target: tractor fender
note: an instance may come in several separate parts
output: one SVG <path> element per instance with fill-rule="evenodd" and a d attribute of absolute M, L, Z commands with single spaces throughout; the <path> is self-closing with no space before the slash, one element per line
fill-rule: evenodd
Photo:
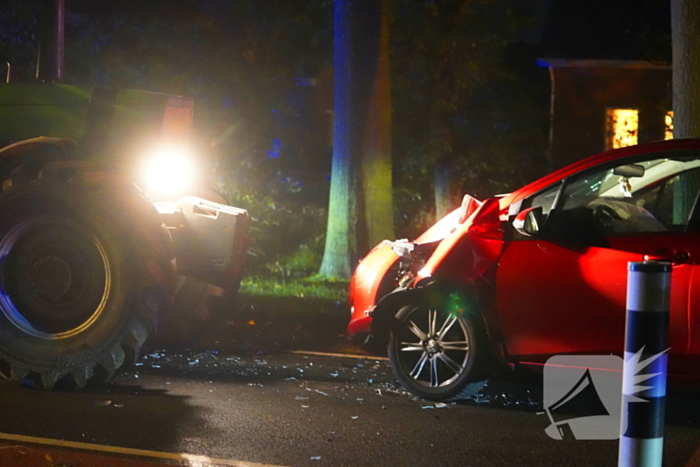
<path fill-rule="evenodd" d="M 23 184 L 35 179 L 38 173 L 47 162 L 65 160 L 78 157 L 78 147 L 75 141 L 64 138 L 39 137 L 17 142 L 0 149 L 0 183 L 4 192 L 12 188 L 11 182 Z"/>
<path fill-rule="evenodd" d="M 103 165 L 88 161 L 73 160 L 50 162 L 45 164 L 39 177 L 43 179 L 58 179 L 68 181 L 74 180 L 96 188 L 98 193 L 104 192 L 113 197 L 115 209 L 120 210 L 119 214 L 133 220 L 138 230 L 140 240 L 148 242 L 146 246 L 157 253 L 159 257 L 171 264 L 169 278 L 170 288 L 174 290 L 176 280 L 175 267 L 175 250 L 171 236 L 163 220 L 155 206 L 131 180 L 123 175 Z"/>
<path fill-rule="evenodd" d="M 0 149 L 0 162 L 5 163 L 16 158 L 20 158 L 39 153 L 52 154 L 56 156 L 56 159 L 66 159 L 74 156 L 78 146 L 74 140 L 66 138 L 46 137 L 36 137 L 11 144 Z"/>
<path fill-rule="evenodd" d="M 89 161 L 72 159 L 62 160 L 57 157 L 61 155 L 68 156 L 69 152 L 59 150 L 68 147 L 77 147 L 73 141 L 65 138 L 47 138 L 41 137 L 19 142 L 0 150 L 0 164 L 9 160 L 13 168 L 6 179 L 0 180 L 3 192 L 37 179 L 68 182 L 75 181 L 96 188 L 98 193 L 107 192 L 114 200 L 114 206 L 122 214 L 129 214 L 138 224 L 139 230 L 150 246 L 162 257 L 172 261 L 174 274 L 175 252 L 171 236 L 157 209 L 134 182 L 110 166 Z M 48 147 L 57 148 L 53 153 L 49 154 L 41 150 Z M 4 163 L 3 170 L 9 165 Z"/>

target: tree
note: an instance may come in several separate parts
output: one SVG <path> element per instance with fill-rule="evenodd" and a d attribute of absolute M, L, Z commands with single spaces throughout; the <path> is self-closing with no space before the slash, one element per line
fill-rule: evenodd
<path fill-rule="evenodd" d="M 391 144 L 391 119 L 389 73 L 388 1 L 336 0 L 334 14 L 334 50 L 335 114 L 333 156 L 326 242 L 319 276 L 327 278 L 349 278 L 352 272 L 352 264 L 358 253 L 385 238 L 393 238 L 393 222 Z"/>
<path fill-rule="evenodd" d="M 41 2 L 28 2 L 20 0 L 7 0 L 3 6 L 2 15 L 0 15 L 0 69 L 4 82 L 7 63 L 9 64 L 13 80 L 24 79 L 31 79 L 34 75 L 37 57 L 38 45 L 36 38 L 36 29 L 39 21 Z"/>
<path fill-rule="evenodd" d="M 375 53 L 370 55 L 376 64 L 368 69 L 375 69 L 368 111 L 365 120 L 365 144 L 361 159 L 362 167 L 364 218 L 364 225 L 366 229 L 366 241 L 362 249 L 372 247 L 382 240 L 394 238 L 394 222 L 391 143 L 392 135 L 392 124 L 390 46 L 390 0 L 379 0 L 381 6 L 378 38 L 373 42 Z"/>
<path fill-rule="evenodd" d="M 696 0 L 671 0 L 672 44 L 673 53 L 672 72 L 673 98 L 673 114 L 674 138 L 695 137 L 700 136 L 700 3 Z"/>
<path fill-rule="evenodd" d="M 460 193 L 482 196 L 509 190 L 533 178 L 533 166 L 539 166 L 546 142 L 547 120 L 546 105 L 548 84 L 546 75 L 536 75 L 534 58 L 526 48 L 513 45 L 527 26 L 534 11 L 534 3 L 503 0 L 438 0 L 427 2 L 396 0 L 394 80 L 395 135 L 394 151 L 398 189 L 396 206 L 411 206 L 411 211 L 418 211 L 421 204 L 438 216 L 457 207 Z M 426 226 L 409 226 L 414 231 Z"/>
<path fill-rule="evenodd" d="M 355 80 L 356 69 L 353 65 L 354 54 L 353 43 L 353 0 L 334 0 L 334 124 L 333 153 L 327 231 L 323 258 L 319 274 L 326 278 L 343 278 L 350 277 L 352 271 L 351 262 L 355 250 L 356 214 L 356 171 L 359 142 L 356 138 L 359 123 L 353 103 L 356 97 L 357 91 Z"/>

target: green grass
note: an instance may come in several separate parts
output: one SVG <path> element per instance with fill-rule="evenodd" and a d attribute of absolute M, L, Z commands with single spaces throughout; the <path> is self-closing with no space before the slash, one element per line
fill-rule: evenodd
<path fill-rule="evenodd" d="M 269 321 L 293 330 L 298 325 L 306 329 L 321 327 L 320 333 L 335 336 L 343 332 L 350 316 L 347 298 L 348 281 L 329 281 L 273 278 L 269 277 L 248 277 L 242 281 L 239 302 L 244 308 L 250 310 L 252 320 L 259 322 Z"/>
<path fill-rule="evenodd" d="M 281 298 L 284 297 L 291 297 L 315 300 L 324 300 L 344 303 L 347 301 L 348 281 L 325 281 L 313 280 L 291 279 L 283 281 L 279 279 L 270 278 L 248 277 L 242 281 L 241 288 L 241 293 L 250 296 L 273 297 Z"/>

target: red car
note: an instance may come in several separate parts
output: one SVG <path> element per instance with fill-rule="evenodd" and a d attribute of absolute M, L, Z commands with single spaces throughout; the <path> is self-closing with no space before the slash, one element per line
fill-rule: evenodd
<path fill-rule="evenodd" d="M 671 140 L 609 151 L 572 164 L 507 195 L 478 201 L 466 195 L 461 208 L 448 215 L 413 242 L 403 240 L 379 244 L 359 264 L 351 283 L 352 318 L 347 332 L 351 335 L 367 333 L 387 345 L 393 373 L 408 390 L 426 399 L 441 400 L 458 396 L 469 382 L 488 375 L 500 363 L 542 366 L 550 356 L 561 354 L 623 354 L 628 261 L 661 260 L 673 262 L 669 340 L 671 347 L 669 373 L 681 376 L 698 376 L 700 346 L 700 140 Z"/>

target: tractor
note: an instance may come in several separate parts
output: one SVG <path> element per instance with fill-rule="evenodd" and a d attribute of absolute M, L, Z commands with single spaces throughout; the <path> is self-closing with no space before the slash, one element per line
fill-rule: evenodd
<path fill-rule="evenodd" d="M 110 380 L 117 371 L 135 363 L 147 342 L 185 342 L 210 321 L 228 315 L 237 292 L 247 247 L 248 212 L 227 205 L 208 178 L 192 143 L 193 100 L 185 97 L 146 91 L 62 84 L 64 0 L 47 1 L 49 22 L 41 50 L 36 82 L 10 82 L 0 84 L 0 219 L 0 377 L 45 389 L 73 389 Z"/>

